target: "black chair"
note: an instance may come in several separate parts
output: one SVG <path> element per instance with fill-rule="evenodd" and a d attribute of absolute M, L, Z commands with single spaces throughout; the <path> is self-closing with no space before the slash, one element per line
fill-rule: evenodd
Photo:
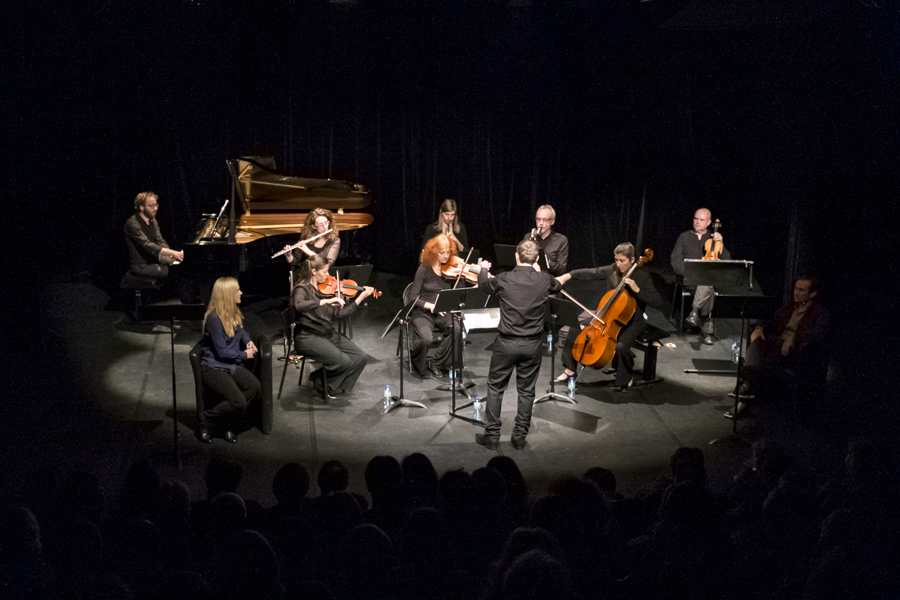
<path fill-rule="evenodd" d="M 677 325 L 679 334 L 683 332 L 683 325 L 685 317 L 685 298 L 692 298 L 692 292 L 686 289 L 683 284 L 683 276 L 676 275 L 671 304 L 671 309 L 669 319 L 671 322 L 674 317 L 676 309 L 676 299 L 680 297 L 680 302 L 677 323 L 672 323 Z"/>
<path fill-rule="evenodd" d="M 248 406 L 246 414 L 249 422 L 257 421 L 260 431 L 267 435 L 271 433 L 273 421 L 272 380 L 272 349 L 271 344 L 267 336 L 261 334 L 256 337 L 254 341 L 259 351 L 257 357 L 252 361 L 251 371 L 261 381 L 262 389 L 259 401 Z M 207 390 L 203 384 L 201 372 L 201 363 L 203 344 L 204 340 L 200 340 L 191 350 L 189 354 L 194 377 L 197 417 L 199 423 L 202 412 L 209 401 L 208 396 L 215 394 L 211 390 Z"/>
<path fill-rule="evenodd" d="M 313 359 L 305 357 L 304 355 L 298 353 L 294 347 L 295 314 L 293 306 L 290 306 L 281 312 L 284 335 L 283 338 L 283 345 L 284 351 L 283 356 L 278 359 L 284 362 L 284 366 L 278 393 L 277 399 L 280 399 L 282 392 L 287 369 L 289 363 L 300 369 L 300 373 L 298 381 L 298 386 L 302 385 L 303 377 L 307 360 L 313 363 Z M 328 388 L 327 373 L 323 366 L 322 370 L 323 383 L 322 396 L 324 404 L 328 404 L 329 396 L 327 392 Z"/>
<path fill-rule="evenodd" d="M 396 356 L 399 356 L 405 339 L 407 353 L 406 354 L 409 372 L 413 371 L 410 348 L 410 325 L 408 321 L 407 324 L 399 328 L 400 330 L 396 352 Z M 405 288 L 402 295 L 403 305 L 405 306 L 414 300 L 410 295 L 410 291 L 413 283 L 409 283 Z M 442 340 L 443 336 L 441 332 L 438 328 L 433 328 L 433 340 L 430 347 L 435 347 L 439 346 Z"/>

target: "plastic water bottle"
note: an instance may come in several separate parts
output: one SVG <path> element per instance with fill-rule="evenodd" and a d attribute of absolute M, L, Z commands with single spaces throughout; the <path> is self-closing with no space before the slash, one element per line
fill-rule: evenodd
<path fill-rule="evenodd" d="M 553 334 L 552 329 L 549 329 L 547 335 L 547 349 L 548 351 L 552 351 L 553 339 Z"/>
<path fill-rule="evenodd" d="M 568 398 L 574 400 L 575 394 L 575 380 L 574 376 L 569 377 L 567 385 L 567 394 Z"/>
<path fill-rule="evenodd" d="M 467 329 L 464 324 L 461 329 L 461 336 L 463 344 L 467 343 L 466 342 L 467 334 Z"/>
<path fill-rule="evenodd" d="M 474 407 L 474 420 L 481 420 L 481 416 L 482 406 L 481 398 L 476 396 L 473 407 Z"/>
<path fill-rule="evenodd" d="M 731 345 L 732 357 L 732 362 L 738 365 L 740 357 L 740 344 L 736 341 Z"/>
<path fill-rule="evenodd" d="M 392 401 L 392 394 L 390 388 L 390 384 L 385 386 L 383 406 L 384 410 L 388 410 L 390 408 Z"/>

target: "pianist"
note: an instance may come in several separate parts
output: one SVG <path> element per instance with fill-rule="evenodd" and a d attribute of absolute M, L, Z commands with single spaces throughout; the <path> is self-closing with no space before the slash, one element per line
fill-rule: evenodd
<path fill-rule="evenodd" d="M 183 251 L 172 250 L 161 235 L 156 216 L 159 207 L 158 196 L 153 192 L 139 192 L 134 201 L 135 214 L 128 218 L 124 227 L 130 259 L 130 271 L 136 275 L 156 279 L 162 279 L 168 277 L 168 266 L 184 260 Z"/>

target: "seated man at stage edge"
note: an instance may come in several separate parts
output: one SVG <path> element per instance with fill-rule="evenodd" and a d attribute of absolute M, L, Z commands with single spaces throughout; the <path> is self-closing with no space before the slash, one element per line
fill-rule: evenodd
<path fill-rule="evenodd" d="M 514 448 L 520 451 L 524 448 L 531 421 L 532 408 L 535 397 L 535 386 L 541 366 L 544 318 L 549 295 L 561 291 L 562 285 L 548 273 L 534 267 L 539 255 L 537 243 L 527 240 L 519 243 L 515 254 L 517 266 L 513 270 L 489 277 L 490 263 L 482 261 L 477 284 L 482 291 L 499 296 L 500 302 L 499 334 L 494 342 L 487 383 L 486 418 L 485 434 L 476 434 L 476 442 L 492 450 L 498 449 L 501 426 L 500 417 L 503 397 L 514 369 L 517 377 L 517 413 L 511 439 Z"/>
<path fill-rule="evenodd" d="M 806 379 L 816 373 L 823 373 L 828 354 L 826 346 L 830 328 L 830 313 L 819 303 L 816 281 L 812 276 L 804 275 L 795 280 L 791 301 L 778 310 L 772 319 L 754 324 L 741 373 L 743 382 L 739 392 L 741 399 L 752 399 L 761 384 L 781 380 L 793 379 L 800 385 L 807 383 Z M 743 411 L 744 405 L 740 401 L 737 412 Z M 734 415 L 730 411 L 724 414 L 730 418 Z"/>
<path fill-rule="evenodd" d="M 168 276 L 168 266 L 184 259 L 184 252 L 172 250 L 169 245 L 162 237 L 156 217 L 159 207 L 158 196 L 153 191 L 139 193 L 134 200 L 134 214 L 127 219 L 124 227 L 130 262 L 130 272 L 136 275 L 156 279 L 162 279 Z"/>
<path fill-rule="evenodd" d="M 556 212 L 551 205 L 542 205 L 536 212 L 535 222 L 537 228 L 524 236 L 523 240 L 530 240 L 535 242 L 540 250 L 544 251 L 548 263 L 539 266 L 545 270 L 549 270 L 550 274 L 557 276 L 566 272 L 569 252 L 568 239 L 562 234 L 553 230 L 551 226 L 555 224 Z"/>
<path fill-rule="evenodd" d="M 678 237 L 671 256 L 671 266 L 679 277 L 684 277 L 684 259 L 703 259 L 705 252 L 704 246 L 707 240 L 722 242 L 723 238 L 719 232 L 713 233 L 708 230 L 712 220 L 710 211 L 705 208 L 700 208 L 695 213 L 693 219 L 693 229 L 684 232 Z M 715 292 L 713 286 L 697 286 L 693 291 L 692 311 L 686 320 L 692 326 L 701 328 L 703 336 L 702 340 L 704 344 L 710 345 L 714 344 L 713 334 L 714 324 L 711 314 L 715 298 Z M 730 260 L 731 256 L 727 249 L 723 246 L 720 258 L 724 260 Z"/>
<path fill-rule="evenodd" d="M 441 204 L 437 221 L 428 225 L 423 236 L 422 248 L 424 248 L 426 243 L 437 235 L 443 234 L 447 236 L 450 242 L 456 246 L 456 254 L 465 258 L 469 248 L 469 244 L 465 225 L 459 221 L 457 203 L 451 199 L 445 199 Z"/>

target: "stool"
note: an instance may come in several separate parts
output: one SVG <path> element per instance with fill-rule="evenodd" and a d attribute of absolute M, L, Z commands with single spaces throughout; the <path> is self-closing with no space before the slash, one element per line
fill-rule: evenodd
<path fill-rule="evenodd" d="M 659 346 L 659 340 L 669 337 L 669 333 L 648 323 L 640 337 L 634 342 L 633 347 L 642 350 L 644 354 L 642 377 L 641 381 L 636 381 L 634 385 L 646 385 L 663 381 L 663 379 L 656 376 L 657 357 Z"/>
<path fill-rule="evenodd" d="M 134 310 L 136 315 L 140 308 L 145 302 L 144 294 L 151 290 L 161 290 L 162 286 L 163 280 L 155 278 L 138 275 L 128 270 L 120 281 L 119 288 L 125 290 L 133 290 Z"/>

